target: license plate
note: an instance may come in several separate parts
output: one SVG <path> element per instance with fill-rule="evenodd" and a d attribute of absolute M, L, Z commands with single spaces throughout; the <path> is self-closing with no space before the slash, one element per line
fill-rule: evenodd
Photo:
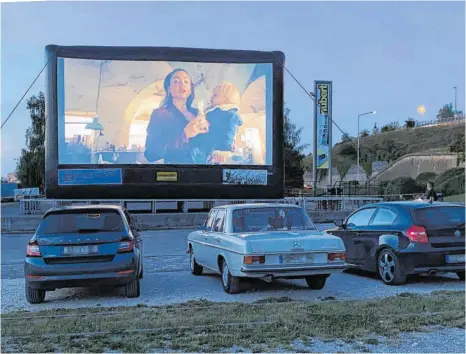
<path fill-rule="evenodd" d="M 449 263 L 465 263 L 465 255 L 463 254 L 459 254 L 455 255 L 447 255 L 446 258 L 446 262 Z"/>
<path fill-rule="evenodd" d="M 79 256 L 80 255 L 86 255 L 98 253 L 98 248 L 95 244 L 91 246 L 70 246 L 64 247 L 64 254 L 67 255 Z"/>
<path fill-rule="evenodd" d="M 320 258 L 319 255 L 313 254 L 290 254 L 286 255 L 280 256 L 280 263 L 296 264 L 297 263 L 309 263 L 313 264 L 317 262 Z"/>

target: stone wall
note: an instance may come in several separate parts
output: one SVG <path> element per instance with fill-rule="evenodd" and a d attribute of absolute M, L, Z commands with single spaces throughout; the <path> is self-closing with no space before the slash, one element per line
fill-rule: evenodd
<path fill-rule="evenodd" d="M 437 175 L 442 173 L 449 169 L 456 168 L 457 166 L 457 154 L 452 154 L 450 155 L 440 155 L 408 156 L 397 161 L 387 169 L 377 175 L 375 179 L 379 181 L 389 181 L 401 176 L 404 177 L 410 177 L 414 179 L 420 174 L 426 172 L 435 172 Z"/>

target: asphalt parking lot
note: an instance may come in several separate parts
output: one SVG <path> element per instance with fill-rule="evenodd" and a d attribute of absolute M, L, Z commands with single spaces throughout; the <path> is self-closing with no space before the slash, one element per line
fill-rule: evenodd
<path fill-rule="evenodd" d="M 210 273 L 197 278 L 189 272 L 189 259 L 186 253 L 186 240 L 189 230 L 175 230 L 173 231 L 150 231 L 142 233 L 144 242 L 144 278 L 141 283 L 141 297 L 134 299 L 126 299 L 121 289 L 110 288 L 98 289 L 63 289 L 47 293 L 45 303 L 38 305 L 31 305 L 26 302 L 24 294 L 23 260 L 27 242 L 31 235 L 1 235 L 1 241 L 2 313 L 18 309 L 37 310 L 62 307 L 66 308 L 96 306 L 128 306 L 140 304 L 153 305 L 162 305 L 202 299 L 226 302 L 233 301 L 252 302 L 264 298 L 286 296 L 296 299 L 312 300 L 339 299 L 355 299 L 385 297 L 405 292 L 427 293 L 437 290 L 464 290 L 465 283 L 452 274 L 426 277 L 417 277 L 410 280 L 408 284 L 398 287 L 386 286 L 374 276 L 354 272 L 332 275 L 323 290 L 310 290 L 302 280 L 286 281 L 278 281 L 270 284 L 260 281 L 255 281 L 247 285 L 247 291 L 241 294 L 231 295 L 224 293 L 219 276 Z"/>

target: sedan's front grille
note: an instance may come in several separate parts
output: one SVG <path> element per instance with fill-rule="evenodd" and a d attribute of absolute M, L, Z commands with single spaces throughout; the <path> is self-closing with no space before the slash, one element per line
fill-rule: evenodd
<path fill-rule="evenodd" d="M 44 262 L 49 265 L 58 264 L 67 264 L 86 263 L 109 262 L 110 262 L 114 259 L 114 255 L 105 255 L 103 256 L 94 256 L 72 257 L 60 257 L 48 258 L 44 258 Z"/>

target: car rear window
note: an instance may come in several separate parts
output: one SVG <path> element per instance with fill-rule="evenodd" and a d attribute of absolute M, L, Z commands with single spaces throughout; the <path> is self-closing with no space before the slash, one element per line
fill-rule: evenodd
<path fill-rule="evenodd" d="M 99 210 L 85 211 L 80 210 L 78 211 L 72 211 L 53 213 L 49 214 L 43 219 L 38 228 L 37 233 L 41 235 L 64 233 L 101 232 L 107 232 L 124 231 L 125 229 L 121 215 L 117 211 L 109 210 Z"/>
<path fill-rule="evenodd" d="M 458 206 L 459 207 L 451 206 L 446 206 L 444 207 L 429 207 L 418 209 L 411 210 L 411 214 L 415 225 L 427 227 L 464 227 L 465 219 L 465 208 Z"/>
<path fill-rule="evenodd" d="M 266 207 L 262 208 L 249 208 L 234 210 L 233 213 L 233 232 L 248 232 L 271 231 L 304 230 L 317 230 L 315 226 L 301 208 L 279 207 Z"/>

